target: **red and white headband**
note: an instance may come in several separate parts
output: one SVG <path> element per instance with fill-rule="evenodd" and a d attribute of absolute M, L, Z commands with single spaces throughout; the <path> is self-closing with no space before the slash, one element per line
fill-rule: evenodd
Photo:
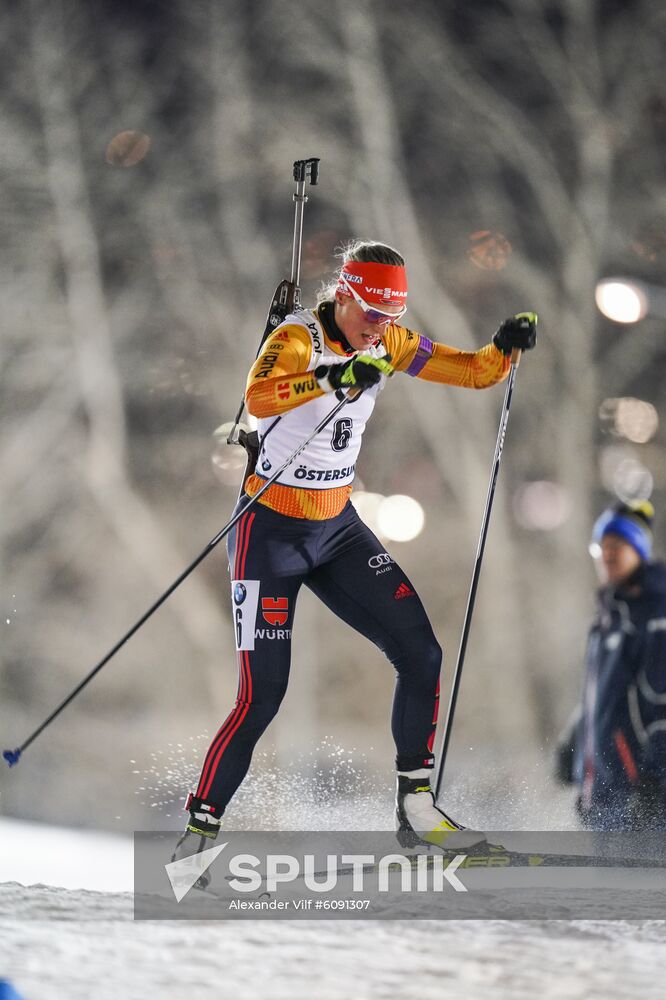
<path fill-rule="evenodd" d="M 337 287 L 349 295 L 348 286 L 353 287 L 359 297 L 368 303 L 378 305 L 394 305 L 405 307 L 407 295 L 407 278 L 404 266 L 374 262 L 345 261 L 342 266 Z"/>

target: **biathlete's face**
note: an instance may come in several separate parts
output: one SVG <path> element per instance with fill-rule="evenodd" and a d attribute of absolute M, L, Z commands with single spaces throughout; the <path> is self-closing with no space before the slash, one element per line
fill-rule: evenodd
<path fill-rule="evenodd" d="M 383 334 L 390 323 L 399 319 L 405 313 L 405 308 L 398 305 L 394 306 L 388 305 L 382 307 L 381 311 L 360 304 L 355 295 L 346 294 L 338 288 L 335 297 L 335 319 L 338 326 L 353 349 L 358 351 L 365 350 L 382 339 Z"/>
<path fill-rule="evenodd" d="M 601 583 L 617 587 L 630 577 L 641 563 L 641 558 L 635 548 L 619 536 L 609 532 L 600 541 L 597 562 L 598 573 Z"/>

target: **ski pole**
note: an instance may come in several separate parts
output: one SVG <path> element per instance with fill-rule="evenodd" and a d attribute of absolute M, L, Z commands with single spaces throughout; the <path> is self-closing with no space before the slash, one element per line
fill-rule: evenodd
<path fill-rule="evenodd" d="M 489 524 L 504 444 L 511 402 L 517 370 L 520 362 L 521 350 L 515 347 L 511 354 L 511 367 L 503 404 L 486 502 L 466 609 L 465 616 L 446 719 L 433 792 L 435 803 L 437 803 L 441 787 L 466 650 L 467 646 Z M 536 322 L 536 313 L 523 314 Z"/>
<path fill-rule="evenodd" d="M 16 764 L 24 751 L 74 699 L 179 586 L 228 533 L 238 521 L 259 499 L 268 488 L 296 459 L 314 438 L 346 404 L 358 398 L 363 390 L 350 389 L 346 394 L 317 425 L 309 435 L 261 487 L 245 506 L 237 512 L 168 588 L 83 679 L 63 701 L 20 746 L 13 750 L 3 750 L 3 756 L 10 768 Z"/>
<path fill-rule="evenodd" d="M 299 286 L 304 204 L 308 199 L 305 193 L 307 180 L 313 185 L 318 183 L 319 157 L 295 161 L 293 165 L 293 176 L 296 183 L 296 190 L 293 196 L 296 206 L 292 255 L 291 279 L 285 279 L 278 285 L 271 304 L 265 329 L 257 353 L 257 357 L 266 339 L 283 320 L 288 313 L 300 307 L 300 291 Z M 17 750 L 4 750 L 3 755 L 10 767 L 17 763 L 22 753 L 79 693 L 189 575 L 228 532 L 239 518 L 235 516 L 161 596 L 29 738 Z M 243 395 L 232 429 L 227 439 L 228 444 L 241 443 L 248 453 L 248 462 L 243 479 L 243 484 L 253 470 L 258 452 L 258 440 L 256 432 L 245 433 L 242 429 L 237 439 L 235 435 L 245 406 L 245 396 Z M 250 502 L 254 503 L 309 442 L 328 422 L 347 400 L 345 399 L 315 430 L 311 436 L 264 485 Z"/>
<path fill-rule="evenodd" d="M 293 178 L 296 183 L 296 189 L 293 198 L 295 205 L 295 214 L 292 253 L 291 274 L 289 279 L 283 279 L 277 287 L 272 300 L 263 334 L 256 355 L 258 356 L 266 340 L 287 315 L 301 308 L 299 287 L 302 244 L 304 206 L 308 199 L 306 192 L 306 185 L 308 181 L 314 186 L 318 183 L 320 158 L 311 158 L 295 161 L 293 165 Z M 245 399 L 243 395 L 231 429 L 227 438 L 227 444 L 236 444 L 240 442 L 250 455 L 250 449 L 244 439 L 236 437 L 236 432 L 245 407 Z M 251 447 L 257 447 L 255 443 L 251 441 Z"/>

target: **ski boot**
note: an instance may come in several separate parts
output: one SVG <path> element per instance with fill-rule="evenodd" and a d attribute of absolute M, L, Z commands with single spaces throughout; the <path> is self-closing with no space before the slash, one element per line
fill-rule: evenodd
<path fill-rule="evenodd" d="M 198 855 L 203 851 L 211 847 L 220 829 L 222 810 L 197 798 L 190 794 L 187 799 L 185 809 L 190 811 L 190 818 L 185 830 L 177 843 L 171 858 L 171 862 L 178 861 L 191 858 L 193 866 L 198 867 Z M 209 885 L 211 880 L 210 869 L 205 869 L 194 884 L 194 888 L 205 890 Z"/>
<path fill-rule="evenodd" d="M 397 839 L 402 847 L 412 847 L 418 845 L 435 846 L 447 851 L 468 848 L 485 843 L 486 839 L 483 833 L 466 829 L 454 821 L 436 806 L 430 783 L 430 768 L 423 768 L 412 771 L 397 773 L 396 815 Z"/>

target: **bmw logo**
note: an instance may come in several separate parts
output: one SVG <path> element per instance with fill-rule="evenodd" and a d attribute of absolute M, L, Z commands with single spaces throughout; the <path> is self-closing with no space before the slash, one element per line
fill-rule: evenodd
<path fill-rule="evenodd" d="M 236 605 L 241 605 L 244 601 L 247 595 L 247 591 L 245 586 L 241 582 L 236 582 L 234 589 L 234 601 Z"/>

